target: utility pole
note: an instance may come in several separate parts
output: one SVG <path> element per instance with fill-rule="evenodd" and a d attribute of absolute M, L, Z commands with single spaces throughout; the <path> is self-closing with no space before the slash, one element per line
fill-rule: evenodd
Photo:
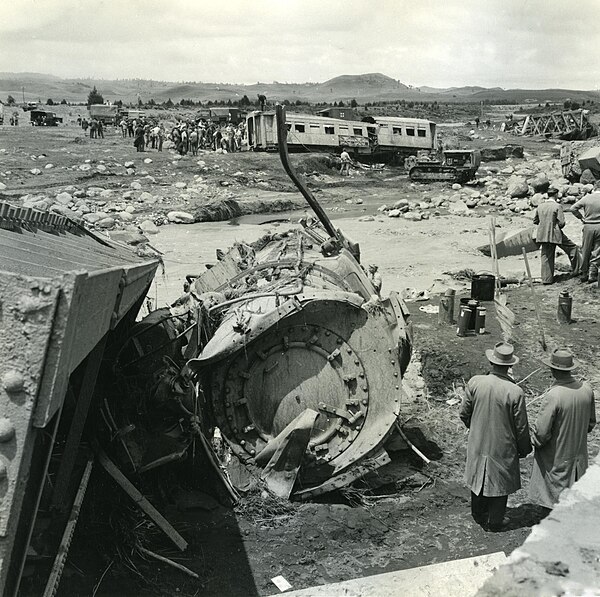
<path fill-rule="evenodd" d="M 23 105 L 25 102 L 24 87 L 24 85 L 22 88 L 22 91 Z"/>

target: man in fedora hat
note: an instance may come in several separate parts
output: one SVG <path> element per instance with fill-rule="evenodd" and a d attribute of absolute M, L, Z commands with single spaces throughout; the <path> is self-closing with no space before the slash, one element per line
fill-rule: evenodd
<path fill-rule="evenodd" d="M 478 375 L 471 378 L 466 387 L 460 417 L 470 431 L 468 441 L 465 480 L 471 491 L 471 512 L 475 521 L 492 531 L 500 531 L 508 523 L 504 518 L 508 495 L 521 488 L 519 460 L 532 451 L 526 408 L 523 392 L 509 375 L 509 369 L 519 362 L 512 345 L 500 341 L 492 350 L 486 350 L 486 356 L 493 369 L 488 375 Z"/>
<path fill-rule="evenodd" d="M 541 275 L 543 284 L 553 284 L 554 276 L 556 247 L 560 247 L 567 255 L 570 261 L 572 273 L 578 276 L 580 267 L 581 255 L 579 248 L 564 234 L 565 218 L 563 208 L 556 200 L 558 189 L 550 187 L 547 192 L 547 198 L 536 209 L 533 222 L 537 225 L 536 234 L 536 241 L 540 246 Z"/>
<path fill-rule="evenodd" d="M 533 502 L 547 508 L 552 508 L 557 501 L 562 491 L 570 486 L 583 475 L 588 466 L 587 443 L 587 435 L 596 424 L 594 393 L 588 382 L 581 382 L 573 377 L 572 372 L 579 365 L 567 348 L 557 348 L 546 358 L 541 361 L 549 367 L 554 380 L 551 388 L 547 391 L 545 401 L 532 428 L 533 443 L 535 447 L 534 460 L 530 486 L 530 496 Z"/>

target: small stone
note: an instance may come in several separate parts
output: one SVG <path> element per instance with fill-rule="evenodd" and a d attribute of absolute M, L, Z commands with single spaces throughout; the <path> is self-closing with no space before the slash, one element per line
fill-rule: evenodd
<path fill-rule="evenodd" d="M 36 168 L 32 169 L 31 168 L 30 173 L 33 175 L 38 175 L 42 174 L 42 171 L 40 169 Z"/>
<path fill-rule="evenodd" d="M 459 184 L 457 183 L 453 183 L 451 188 L 453 189 L 451 190 L 459 190 L 463 187 Z"/>
<path fill-rule="evenodd" d="M 91 170 L 91 166 L 88 164 L 81 164 L 78 169 L 81 171 L 87 171 Z"/>
<path fill-rule="evenodd" d="M 173 185 L 177 188 L 180 189 L 182 189 L 187 187 L 187 184 L 184 182 L 177 182 Z"/>
<path fill-rule="evenodd" d="M 124 162 L 124 167 L 130 169 L 134 169 L 135 167 L 135 163 L 132 161 L 128 161 Z"/>
<path fill-rule="evenodd" d="M 107 167 L 101 164 L 100 164 L 96 166 L 96 170 L 99 172 L 105 172 L 107 171 Z"/>
<path fill-rule="evenodd" d="M 46 169 L 50 169 L 54 168 L 54 165 L 50 163 L 46 164 L 44 168 Z"/>
<path fill-rule="evenodd" d="M 145 158 L 144 161 L 145 164 L 149 164 L 153 162 L 154 161 L 150 158 Z"/>
<path fill-rule="evenodd" d="M 135 182 L 130 183 L 130 187 L 135 190 L 140 190 L 142 189 L 142 185 L 138 182 L 134 181 Z"/>

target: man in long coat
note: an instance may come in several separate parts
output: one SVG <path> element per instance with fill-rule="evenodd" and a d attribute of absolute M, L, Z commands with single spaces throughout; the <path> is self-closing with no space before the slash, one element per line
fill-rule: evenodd
<path fill-rule="evenodd" d="M 578 276 L 581 258 L 579 249 L 564 233 L 565 219 L 562 206 L 554 200 L 558 191 L 553 188 L 548 188 L 548 198 L 537 207 L 533 222 L 537 224 L 536 237 L 536 242 L 540 244 L 541 253 L 540 257 L 542 284 L 552 284 L 554 280 L 555 257 L 557 245 L 568 255 L 571 265 L 572 273 Z"/>
<path fill-rule="evenodd" d="M 512 345 L 500 342 L 491 350 L 486 350 L 486 356 L 493 367 L 489 375 L 477 375 L 470 379 L 466 387 L 460 417 L 469 430 L 465 481 L 471 491 L 471 512 L 475 521 L 492 531 L 500 531 L 508 523 L 504 518 L 508 495 L 521 488 L 519 460 L 532 451 L 526 408 L 523 392 L 509 375 L 509 369 L 519 361 Z"/>
<path fill-rule="evenodd" d="M 588 466 L 587 443 L 587 435 L 596 424 L 594 393 L 590 385 L 573 378 L 572 371 L 578 366 L 569 349 L 556 348 L 543 362 L 550 367 L 554 381 L 551 389 L 547 392 L 545 401 L 532 428 L 535 451 L 530 487 L 530 496 L 533 502 L 547 508 L 552 508 L 565 488 L 569 487 L 582 476 Z"/>

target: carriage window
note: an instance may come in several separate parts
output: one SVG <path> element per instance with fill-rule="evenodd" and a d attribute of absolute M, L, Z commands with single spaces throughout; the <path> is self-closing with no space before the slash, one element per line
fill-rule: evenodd
<path fill-rule="evenodd" d="M 320 124 L 313 123 L 309 123 L 311 124 L 309 125 L 311 129 L 320 129 Z"/>
<path fill-rule="evenodd" d="M 358 135 L 362 136 L 363 134 L 363 130 L 360 128 L 354 128 L 353 131 L 354 135 Z"/>
<path fill-rule="evenodd" d="M 341 126 L 341 124 L 339 128 L 340 130 L 340 134 L 344 133 L 348 133 L 348 127 L 346 126 Z"/>
<path fill-rule="evenodd" d="M 408 136 L 415 136 L 415 129 L 411 127 L 407 127 L 406 130 L 407 137 Z"/>
<path fill-rule="evenodd" d="M 295 131 L 303 133 L 305 132 L 305 125 L 303 124 L 296 124 L 294 125 Z"/>
<path fill-rule="evenodd" d="M 340 118 L 344 118 L 345 114 L 345 112 L 340 112 L 339 115 Z"/>
<path fill-rule="evenodd" d="M 401 127 L 393 127 L 393 134 L 401 135 L 402 134 L 402 130 Z"/>
<path fill-rule="evenodd" d="M 324 126 L 325 134 L 329 134 L 331 135 L 335 134 L 334 126 L 328 126 L 326 125 Z"/>
<path fill-rule="evenodd" d="M 421 137 L 426 137 L 426 130 L 422 129 L 418 129 L 418 136 Z"/>
<path fill-rule="evenodd" d="M 290 123 L 286 123 L 287 130 L 290 131 L 291 131 L 291 125 Z"/>

